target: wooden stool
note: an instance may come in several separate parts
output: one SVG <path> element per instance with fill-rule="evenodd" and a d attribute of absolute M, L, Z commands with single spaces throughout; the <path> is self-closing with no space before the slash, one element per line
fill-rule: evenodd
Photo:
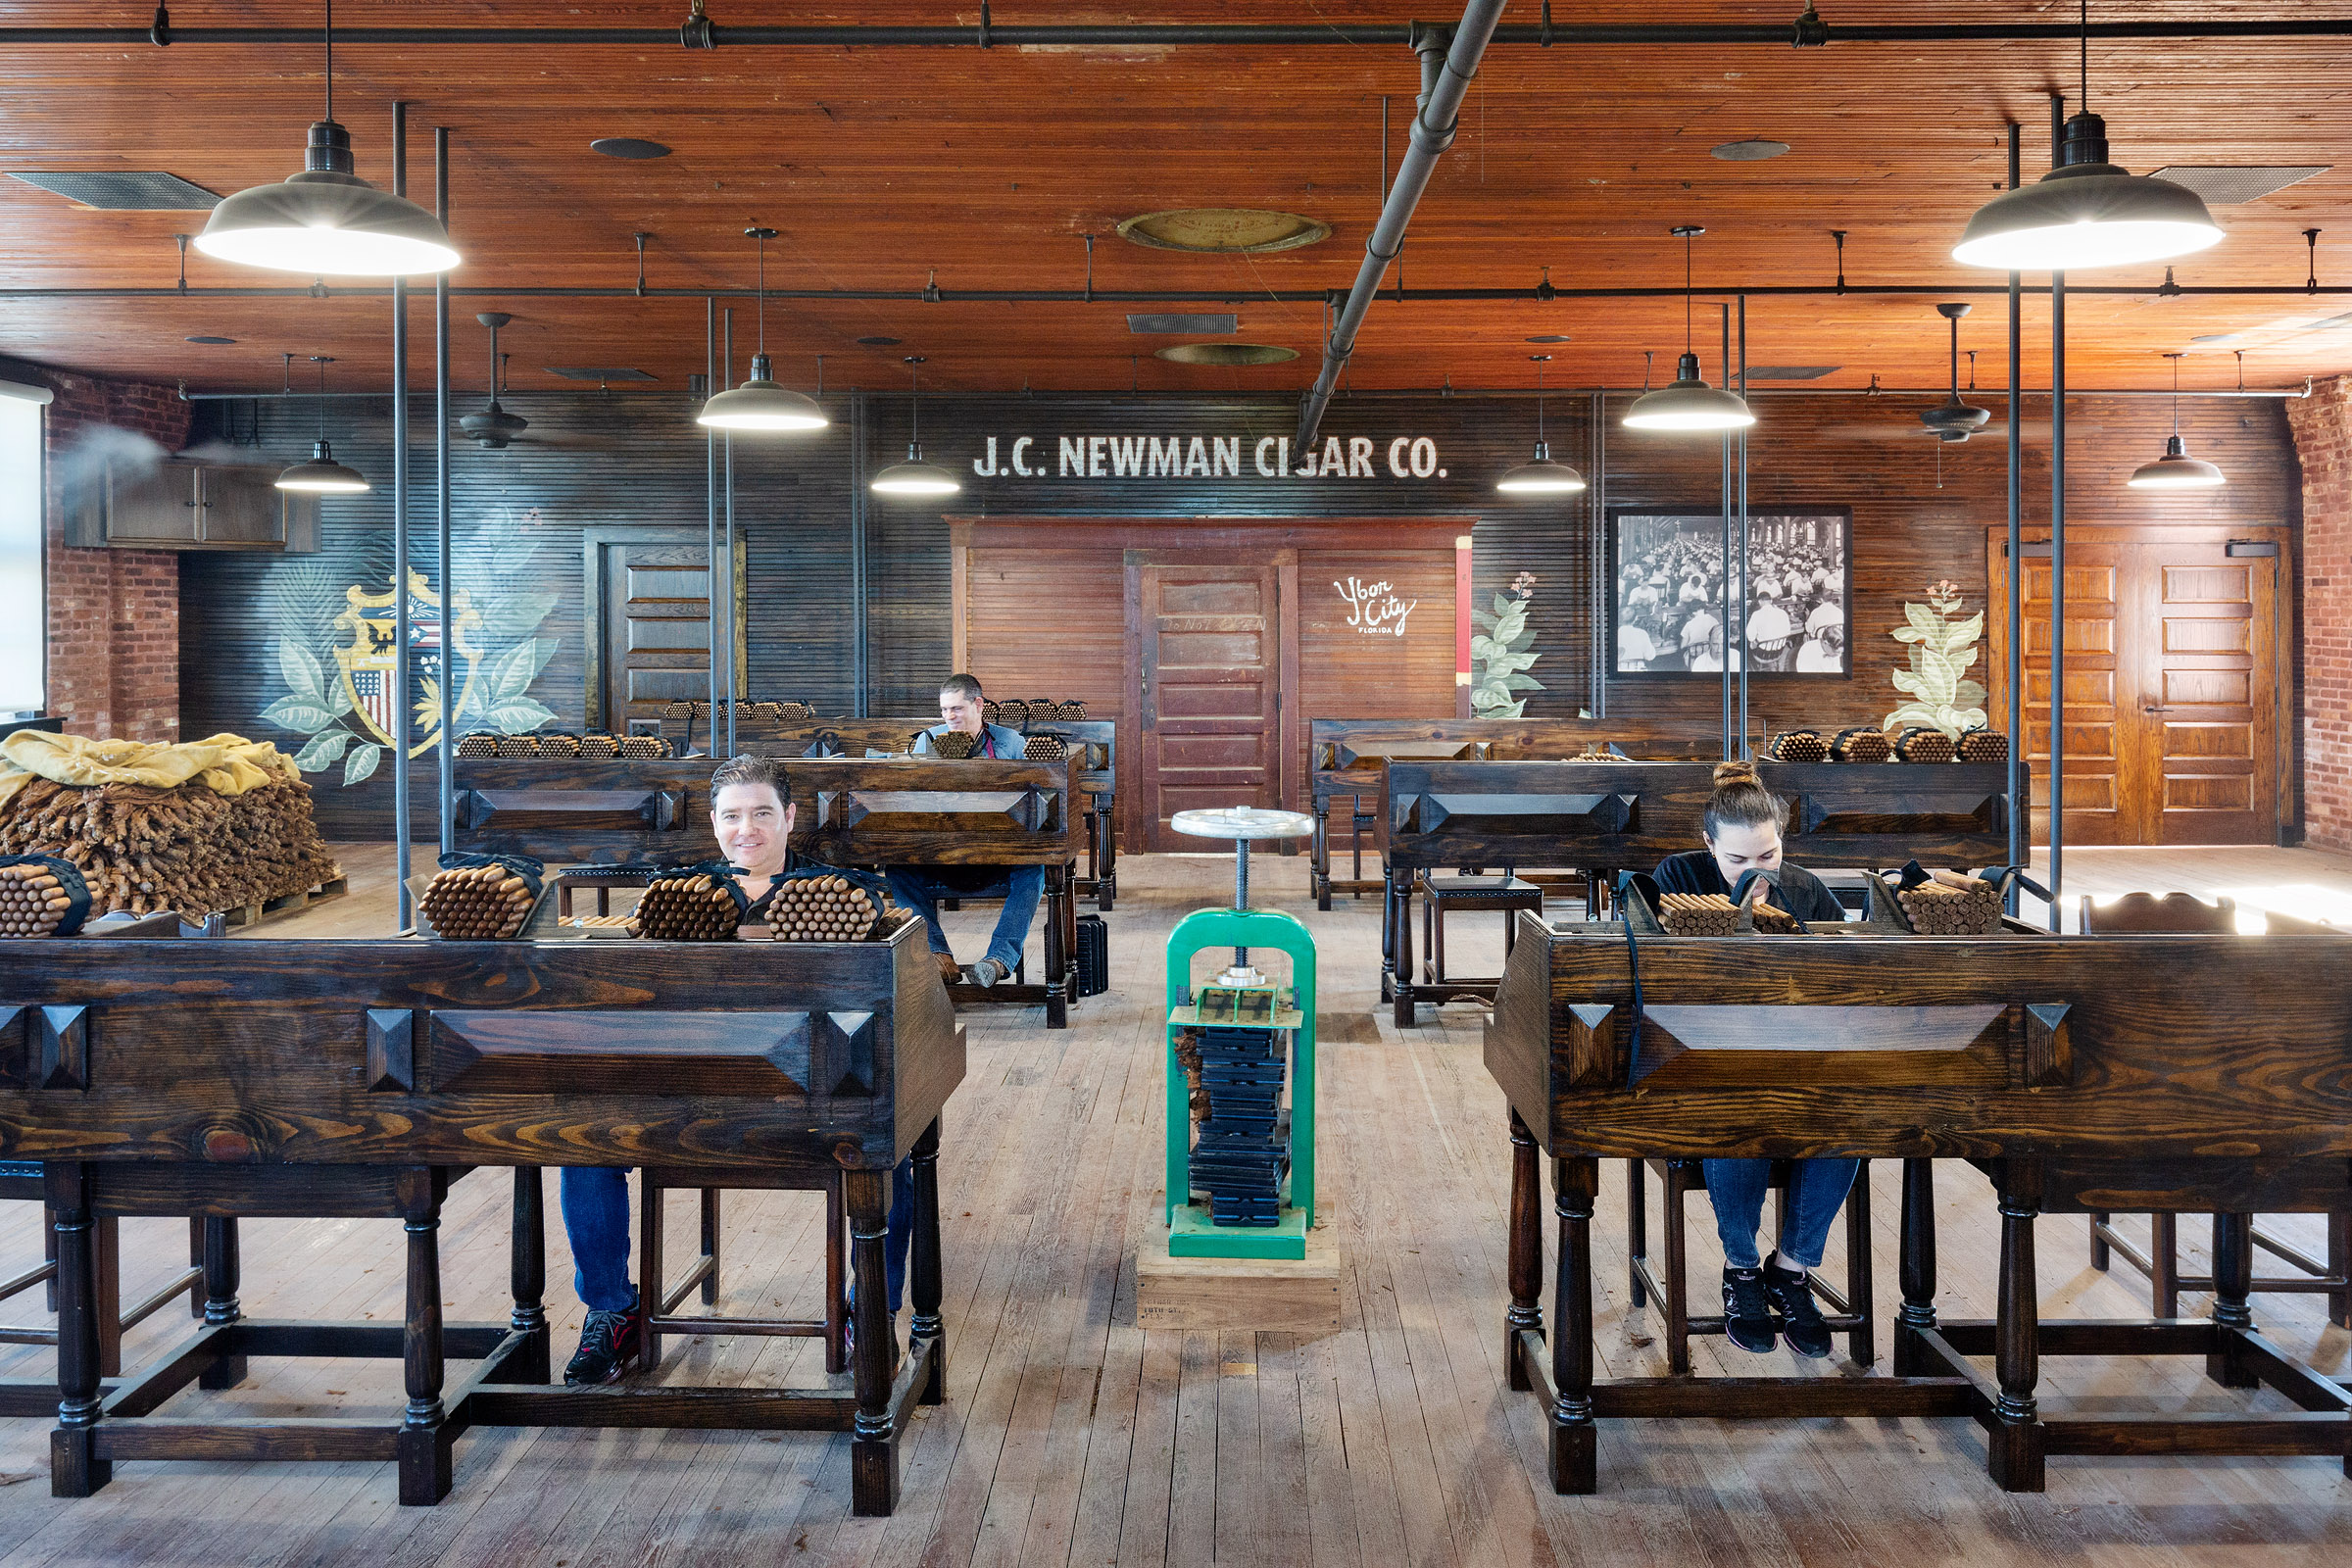
<path fill-rule="evenodd" d="M 2109 1211 L 2094 1211 L 2088 1216 L 2090 1266 L 2105 1273 L 2117 1254 L 2151 1282 L 2151 1314 L 2164 1319 L 2179 1317 L 2179 1298 L 2183 1292 L 2212 1293 L 2217 1289 L 2213 1274 L 2184 1274 L 2180 1271 L 2177 1213 L 2151 1213 L 2149 1248 L 2144 1254 L 2115 1231 Z M 2352 1214 L 2337 1212 L 2327 1215 L 2327 1256 L 2319 1260 L 2251 1226 L 2251 1246 L 2282 1259 L 2295 1273 L 2283 1276 L 2253 1276 L 2251 1294 L 2322 1294 L 2328 1298 L 2327 1316 L 2335 1325 L 2352 1329 Z M 2189 895 L 2132 893 L 2103 907 L 2084 896 L 2080 905 L 2080 930 L 2086 936 L 2126 932 L 2148 934 L 2235 934 L 2234 902 L 2225 897 L 2210 906 Z"/>
<path fill-rule="evenodd" d="M 93 1237 L 96 1277 L 97 1360 L 101 1380 L 121 1377 L 122 1334 L 180 1295 L 188 1298 L 192 1317 L 202 1319 L 203 1222 L 189 1218 L 190 1265 L 159 1291 L 127 1311 L 120 1310 L 119 1219 L 109 1216 L 96 1221 Z M 44 1262 L 0 1284 L 0 1300 L 9 1299 L 38 1285 L 47 1285 L 47 1310 L 57 1311 L 58 1251 L 54 1210 L 43 1204 Z M 0 1416 L 46 1416 L 54 1412 L 58 1398 L 55 1379 L 0 1379 Z M 41 1201 L 43 1186 L 42 1165 L 36 1161 L 0 1161 L 0 1199 Z M 59 1346 L 61 1333 L 55 1325 L 0 1326 L 0 1344 Z"/>
<path fill-rule="evenodd" d="M 1634 1307 L 1655 1298 L 1663 1311 L 1670 1375 L 1690 1375 L 1690 1336 L 1725 1334 L 1725 1318 L 1720 1314 L 1692 1316 L 1689 1309 L 1685 1200 L 1688 1193 L 1707 1191 L 1701 1159 L 1647 1160 L 1664 1182 L 1666 1272 L 1663 1287 L 1652 1272 L 1647 1251 L 1644 1160 L 1628 1159 L 1628 1246 L 1630 1288 Z M 1848 1334 L 1850 1357 L 1863 1366 L 1875 1361 L 1875 1321 L 1870 1244 L 1870 1161 L 1862 1160 L 1844 1205 L 1847 1250 L 1845 1289 L 1840 1292 L 1823 1281 L 1820 1270 L 1809 1271 L 1808 1286 L 1826 1307 L 1825 1320 L 1833 1330 Z M 1787 1219 L 1790 1160 L 1774 1160 L 1771 1175 L 1776 1239 Z"/>
<path fill-rule="evenodd" d="M 1517 877 L 1507 869 L 1499 876 L 1472 875 L 1437 876 L 1424 872 L 1415 879 L 1426 900 L 1423 910 L 1423 939 L 1427 956 L 1420 984 L 1431 987 L 1484 986 L 1492 989 L 1500 977 L 1448 977 L 1446 971 L 1445 923 L 1447 913 L 1494 910 L 1503 912 L 1506 958 L 1515 940 L 1515 912 L 1524 908 L 1542 916 L 1544 905 L 1544 888 Z"/>
<path fill-rule="evenodd" d="M 810 1179 L 784 1173 L 768 1184 L 750 1179 L 741 1168 L 720 1173 L 664 1167 L 641 1170 L 640 1238 L 643 1279 L 641 1299 L 651 1304 L 645 1323 L 641 1369 L 650 1372 L 660 1363 L 663 1334 L 704 1334 L 819 1338 L 824 1340 L 826 1372 L 839 1373 L 849 1369 L 846 1214 L 840 1171 L 836 1169 L 817 1186 L 825 1204 L 825 1274 L 823 1318 L 815 1320 L 771 1319 L 675 1315 L 677 1307 L 699 1283 L 704 1304 L 716 1304 L 720 1250 L 720 1194 L 726 1190 L 812 1190 Z M 674 1189 L 699 1189 L 701 1200 L 701 1250 L 694 1263 L 673 1287 L 666 1283 L 662 1220 L 665 1192 Z"/>

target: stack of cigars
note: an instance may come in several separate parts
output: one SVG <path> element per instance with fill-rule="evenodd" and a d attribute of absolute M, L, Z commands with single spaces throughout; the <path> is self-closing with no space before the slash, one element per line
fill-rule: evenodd
<path fill-rule="evenodd" d="M 55 873 L 38 864 L 0 865 L 0 938 L 38 938 L 52 936 L 69 912 L 72 897 Z"/>
<path fill-rule="evenodd" d="M 874 935 L 882 912 L 882 901 L 847 877 L 831 875 L 779 882 L 767 906 L 766 937 L 779 942 L 862 942 Z"/>
<path fill-rule="evenodd" d="M 677 941 L 712 941 L 735 940 L 741 910 L 734 891 L 710 873 L 672 873 L 651 882 L 634 911 L 639 936 L 652 939 Z"/>
<path fill-rule="evenodd" d="M 536 900 L 529 883 L 505 866 L 497 864 L 436 872 L 418 903 L 418 909 L 439 936 L 448 940 L 512 940 L 520 934 Z"/>
<path fill-rule="evenodd" d="M 1670 934 L 1678 936 L 1726 936 L 1738 934 L 1740 909 L 1726 895 L 1662 893 L 1659 899 L 1661 920 Z M 1756 932 L 1785 933 L 1795 930 L 1793 918 L 1783 910 L 1764 902 L 1760 896 L 1750 902 L 1751 923 Z"/>
<path fill-rule="evenodd" d="M 1994 882 L 1943 869 L 1930 871 L 1931 880 L 1899 892 L 1896 897 L 1917 935 L 1987 935 L 1999 931 L 2003 912 L 2001 892 Z"/>

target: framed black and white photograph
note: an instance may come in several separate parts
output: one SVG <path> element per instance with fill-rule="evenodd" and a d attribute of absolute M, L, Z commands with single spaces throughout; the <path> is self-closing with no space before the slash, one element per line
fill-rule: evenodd
<path fill-rule="evenodd" d="M 1723 673 L 1727 642 L 1735 647 L 1731 668 L 1738 671 L 1737 631 L 1727 640 L 1724 621 L 1724 526 L 1720 512 L 1690 513 L 1625 510 L 1610 514 L 1612 577 L 1610 669 L 1621 676 Z M 1746 611 L 1740 615 L 1735 579 L 1733 620 L 1745 623 L 1751 674 L 1851 675 L 1848 612 L 1851 601 L 1850 510 L 1816 509 L 1749 514 Z"/>

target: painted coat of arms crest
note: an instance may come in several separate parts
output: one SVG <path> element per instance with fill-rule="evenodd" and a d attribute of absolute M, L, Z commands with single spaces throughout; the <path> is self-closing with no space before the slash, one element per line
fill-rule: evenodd
<path fill-rule="evenodd" d="M 357 584 L 347 588 L 347 609 L 333 624 L 352 639 L 333 650 L 343 686 L 355 712 L 379 742 L 391 745 L 396 727 L 396 653 L 398 624 L 395 593 L 370 594 Z M 422 755 L 440 740 L 438 687 L 449 662 L 441 645 L 440 601 L 421 574 L 412 572 L 410 584 L 410 668 L 425 690 L 416 716 L 425 733 L 413 744 L 411 756 Z M 466 591 L 459 589 L 451 601 L 451 644 L 464 662 L 463 682 L 455 694 L 454 711 L 468 708 L 480 656 L 468 638 L 480 623 Z"/>

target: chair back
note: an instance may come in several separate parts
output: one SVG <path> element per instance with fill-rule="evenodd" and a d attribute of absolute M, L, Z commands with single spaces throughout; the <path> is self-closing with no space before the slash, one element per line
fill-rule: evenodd
<path fill-rule="evenodd" d="M 2233 934 L 2236 930 L 2233 900 L 2222 896 L 2213 906 L 2185 893 L 2151 894 L 2134 891 L 2108 905 L 2095 906 L 2086 895 L 2081 902 L 2081 929 L 2083 934 Z"/>

